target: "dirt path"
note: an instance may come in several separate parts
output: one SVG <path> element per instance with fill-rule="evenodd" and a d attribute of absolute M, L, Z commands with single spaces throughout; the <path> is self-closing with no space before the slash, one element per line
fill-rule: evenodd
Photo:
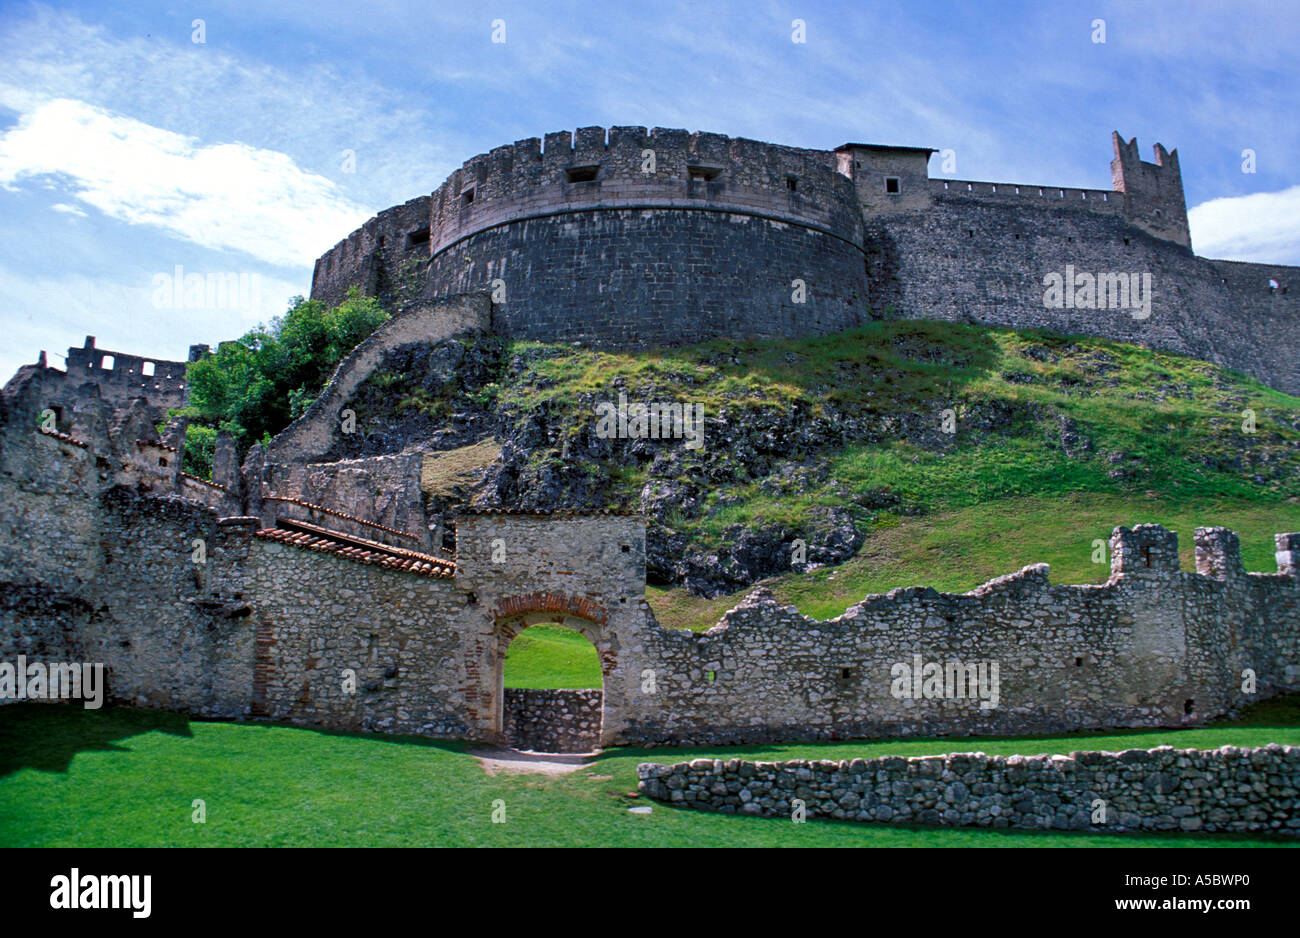
<path fill-rule="evenodd" d="M 479 762 L 488 776 L 530 774 L 560 776 L 594 765 L 594 753 L 576 754 L 554 753 L 541 753 L 503 748 L 483 748 L 469 751 Z"/>

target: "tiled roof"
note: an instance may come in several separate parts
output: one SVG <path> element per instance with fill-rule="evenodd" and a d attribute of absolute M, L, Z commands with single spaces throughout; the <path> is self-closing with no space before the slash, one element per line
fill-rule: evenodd
<path fill-rule="evenodd" d="M 430 577 L 451 577 L 455 575 L 455 564 L 442 558 L 396 547 L 289 519 L 278 519 L 279 527 L 259 530 L 254 535 L 260 539 L 274 541 L 301 548 L 331 553 L 359 563 L 381 566 Z"/>
<path fill-rule="evenodd" d="M 190 474 L 182 472 L 181 475 L 184 478 L 203 485 L 229 493 L 230 490 L 226 487 Z"/>
<path fill-rule="evenodd" d="M 333 509 L 307 502 L 297 498 L 271 495 L 262 495 L 263 501 L 277 501 L 296 505 L 310 510 L 329 515 L 369 527 L 384 531 L 390 534 L 407 538 L 418 542 L 419 538 L 409 532 L 397 529 Z"/>
<path fill-rule="evenodd" d="M 458 511 L 458 515 L 468 517 L 480 516 L 499 517 L 577 518 L 606 516 L 629 517 L 641 517 L 644 513 L 638 510 L 611 509 L 586 510 L 524 511 L 494 508 L 469 508 Z"/>
<path fill-rule="evenodd" d="M 87 443 L 66 433 L 55 431 L 51 431 L 37 430 L 42 434 L 79 447 L 84 449 L 89 447 Z"/>

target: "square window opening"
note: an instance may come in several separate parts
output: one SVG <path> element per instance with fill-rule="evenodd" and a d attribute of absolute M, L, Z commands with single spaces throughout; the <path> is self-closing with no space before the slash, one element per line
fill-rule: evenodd
<path fill-rule="evenodd" d="M 897 177 L 886 177 L 885 182 L 885 190 L 887 194 L 900 194 L 900 179 Z"/>

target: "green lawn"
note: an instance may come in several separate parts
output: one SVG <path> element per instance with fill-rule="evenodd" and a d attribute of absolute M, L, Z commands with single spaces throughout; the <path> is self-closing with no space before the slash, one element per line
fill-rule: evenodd
<path fill-rule="evenodd" d="M 575 631 L 558 626 L 539 624 L 528 628 L 517 636 L 508 649 L 505 664 L 504 679 L 506 688 L 568 689 L 601 688 L 601 675 L 597 651 L 588 640 Z"/>
<path fill-rule="evenodd" d="M 636 763 L 700 757 L 778 759 L 930 754 L 961 751 L 1040 753 L 1169 745 L 1210 748 L 1223 745 L 1300 744 L 1300 695 L 1253 707 L 1240 722 L 1190 730 L 1081 734 L 1053 738 L 959 739 L 700 749 L 610 750 L 590 768 L 561 778 L 487 776 L 462 744 L 325 732 L 277 725 L 201 722 L 162 712 L 120 708 L 88 711 L 68 706 L 25 704 L 0 707 L 0 846 L 478 846 L 1187 846 L 1296 845 L 1294 839 L 1242 835 L 1108 834 L 931 828 L 813 821 L 798 826 L 787 821 L 709 814 L 655 804 L 651 816 L 632 815 Z M 205 801 L 206 824 L 191 821 L 194 799 Z M 505 804 L 506 823 L 491 823 L 496 801 Z"/>

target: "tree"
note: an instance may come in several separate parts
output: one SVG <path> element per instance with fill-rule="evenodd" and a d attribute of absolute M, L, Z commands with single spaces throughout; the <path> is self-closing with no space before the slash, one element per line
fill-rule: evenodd
<path fill-rule="evenodd" d="M 188 365 L 186 375 L 189 392 L 187 408 L 175 412 L 191 417 L 186 439 L 184 466 L 192 474 L 205 475 L 211 472 L 210 446 L 217 430 L 230 430 L 242 455 L 254 441 L 267 441 L 306 410 L 328 381 L 340 361 L 389 317 L 375 298 L 364 296 L 353 286 L 343 302 L 333 309 L 318 301 L 295 297 L 285 315 L 274 319 L 269 326 L 260 325 L 236 341 L 222 342 L 215 354 Z"/>

